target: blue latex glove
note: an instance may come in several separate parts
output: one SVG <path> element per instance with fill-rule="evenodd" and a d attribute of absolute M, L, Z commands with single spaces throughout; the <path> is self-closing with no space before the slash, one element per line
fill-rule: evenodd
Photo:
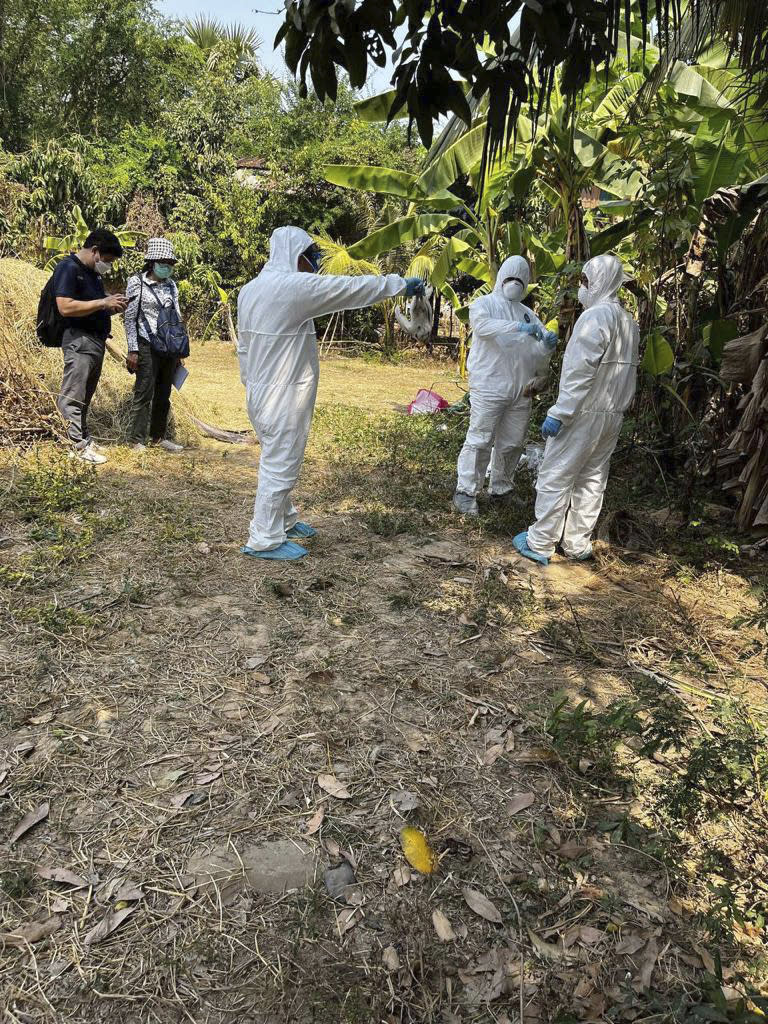
<path fill-rule="evenodd" d="M 405 277 L 406 285 L 406 297 L 410 298 L 416 295 L 421 296 L 425 295 L 425 288 L 423 279 L 420 277 Z"/>
<path fill-rule="evenodd" d="M 541 339 L 546 348 L 553 352 L 557 345 L 559 339 L 557 333 L 553 331 L 545 330 Z"/>
<path fill-rule="evenodd" d="M 511 323 L 512 329 L 519 333 L 523 333 L 534 337 L 538 337 L 539 333 L 538 325 L 531 323 L 527 323 L 520 321 Z"/>
<path fill-rule="evenodd" d="M 562 422 L 550 416 L 547 416 L 541 426 L 541 434 L 543 438 L 556 437 L 561 429 Z"/>

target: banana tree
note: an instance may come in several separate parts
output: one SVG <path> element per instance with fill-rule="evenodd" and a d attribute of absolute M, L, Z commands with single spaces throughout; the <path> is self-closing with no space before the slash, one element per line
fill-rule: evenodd
<path fill-rule="evenodd" d="M 208 266 L 200 264 L 194 267 L 189 277 L 179 281 L 178 286 L 182 303 L 188 301 L 195 293 L 208 292 L 214 300 L 215 308 L 202 333 L 204 339 L 218 319 L 223 319 L 229 340 L 236 350 L 238 338 L 232 314 L 231 293 L 221 287 L 221 274 Z"/>
<path fill-rule="evenodd" d="M 91 229 L 84 219 L 81 208 L 76 205 L 72 211 L 73 229 L 69 234 L 62 236 L 45 236 L 43 243 L 45 249 L 53 253 L 46 264 L 46 270 L 51 270 L 71 252 L 82 248 Z M 123 227 L 113 230 L 123 248 L 134 248 L 138 241 L 146 236 L 140 232 L 129 230 Z"/>
<path fill-rule="evenodd" d="M 354 258 L 343 244 L 331 238 L 326 232 L 313 237 L 320 251 L 320 274 L 354 276 L 368 275 L 379 276 L 390 271 L 384 264 L 382 260 L 377 258 L 371 260 Z M 394 304 L 390 299 L 381 303 L 384 325 L 384 352 L 391 352 L 393 347 L 394 329 Z M 330 317 L 321 341 L 321 348 L 328 338 L 328 348 L 333 343 L 337 328 L 344 329 L 344 312 L 335 314 Z"/>
<path fill-rule="evenodd" d="M 529 186 L 533 170 L 516 175 L 513 155 L 493 166 L 480 181 L 485 125 L 481 122 L 460 138 L 418 175 L 381 167 L 341 165 L 329 165 L 324 169 L 327 180 L 335 185 L 396 197 L 409 204 L 404 215 L 371 232 L 347 250 L 352 259 L 374 259 L 417 242 L 419 246 L 409 265 L 409 271 L 428 278 L 460 314 L 464 307 L 450 282 L 461 273 L 481 281 L 481 291 L 493 286 L 502 256 L 521 249 L 524 244 L 520 226 L 510 222 L 508 211 L 516 196 L 521 197 Z M 530 140 L 530 123 L 524 120 L 519 129 L 520 141 Z"/>

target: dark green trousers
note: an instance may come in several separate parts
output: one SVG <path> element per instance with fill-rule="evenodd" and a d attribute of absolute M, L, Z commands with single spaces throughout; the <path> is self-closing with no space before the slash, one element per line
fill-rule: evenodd
<path fill-rule="evenodd" d="M 139 338 L 139 355 L 134 388 L 132 408 L 132 424 L 129 438 L 132 443 L 145 443 L 148 436 L 153 440 L 159 441 L 165 437 L 170 409 L 170 396 L 173 378 L 178 362 L 178 358 L 158 355 L 144 339 Z"/>

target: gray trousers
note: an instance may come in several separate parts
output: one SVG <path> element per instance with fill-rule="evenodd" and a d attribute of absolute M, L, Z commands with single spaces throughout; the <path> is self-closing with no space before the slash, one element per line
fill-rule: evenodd
<path fill-rule="evenodd" d="M 150 344 L 139 336 L 138 362 L 133 395 L 130 441 L 134 443 L 146 443 L 148 431 L 151 440 L 158 441 L 165 439 L 170 411 L 170 397 L 173 378 L 179 361 L 176 356 L 163 356 L 152 350 Z"/>
<path fill-rule="evenodd" d="M 61 390 L 57 403 L 59 411 L 66 423 L 68 436 L 78 449 L 84 449 L 91 441 L 87 426 L 88 410 L 100 378 L 105 354 L 105 345 L 103 341 L 74 329 L 67 329 L 63 335 L 62 348 L 64 366 Z"/>

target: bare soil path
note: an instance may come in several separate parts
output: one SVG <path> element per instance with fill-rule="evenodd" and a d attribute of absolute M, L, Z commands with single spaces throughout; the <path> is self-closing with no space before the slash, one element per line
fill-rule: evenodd
<path fill-rule="evenodd" d="M 0 724 L 0 990 L 8 1022 L 317 1023 L 672 1020 L 670 1007 L 695 1005 L 715 967 L 699 913 L 703 882 L 684 885 L 662 853 L 657 822 L 621 771 L 667 771 L 629 744 L 580 758 L 554 743 L 549 720 L 559 692 L 599 714 L 652 672 L 702 717 L 720 696 L 741 693 L 757 707 L 765 702 L 765 664 L 756 629 L 733 627 L 733 618 L 758 608 L 749 569 L 704 568 L 689 582 L 675 557 L 604 549 L 593 568 L 555 563 L 547 575 L 515 557 L 508 536 L 530 513 L 527 505 L 494 514 L 478 527 L 455 522 L 447 507 L 449 472 L 417 438 L 427 469 L 414 469 L 414 445 L 397 422 L 383 431 L 352 405 L 379 412 L 430 384 L 444 372 L 391 368 L 385 389 L 377 369 L 343 360 L 328 377 L 300 496 L 304 514 L 319 530 L 310 558 L 295 566 L 254 563 L 238 554 L 253 497 L 257 449 L 207 443 L 179 458 L 117 451 L 96 482 L 79 483 L 47 453 L 5 465 L 2 561 L 0 668 L 5 693 Z M 224 426 L 242 427 L 232 366 L 221 349 L 200 370 Z M 440 861 L 432 875 L 408 867 L 399 839 L 404 826 L 421 828 Z M 734 967 L 715 986 L 733 1001 Z M 37 811 L 41 820 L 15 839 L 18 822 Z"/>

